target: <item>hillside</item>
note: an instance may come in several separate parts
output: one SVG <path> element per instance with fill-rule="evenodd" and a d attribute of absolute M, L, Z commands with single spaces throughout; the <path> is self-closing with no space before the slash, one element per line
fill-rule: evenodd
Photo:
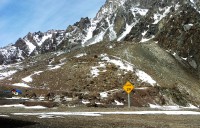
<path fill-rule="evenodd" d="M 173 56 L 159 47 L 157 43 L 152 41 L 144 44 L 129 42 L 113 42 L 111 43 L 103 42 L 87 47 L 82 50 L 76 50 L 70 53 L 56 52 L 35 56 L 26 60 L 19 64 L 16 64 L 12 66 L 4 67 L 11 72 L 17 70 L 15 74 L 2 80 L 0 84 L 4 86 L 16 85 L 12 87 L 25 85 L 29 87 L 21 90 L 28 90 L 27 94 L 31 95 L 34 92 L 38 96 L 46 96 L 49 92 L 54 93 L 53 97 L 56 96 L 60 97 L 61 101 L 59 102 L 66 102 L 64 98 L 77 98 L 78 102 L 99 103 L 106 106 L 116 104 L 119 102 L 123 104 L 127 104 L 126 93 L 121 89 L 127 80 L 134 84 L 136 88 L 132 94 L 132 105 L 139 106 L 149 106 L 149 104 L 169 105 L 173 105 L 177 104 L 182 106 L 186 106 L 190 104 L 198 105 L 199 101 L 198 79 L 192 76 L 191 74 L 184 70 L 183 66 L 177 62 Z M 191 87 L 190 81 L 193 83 Z"/>

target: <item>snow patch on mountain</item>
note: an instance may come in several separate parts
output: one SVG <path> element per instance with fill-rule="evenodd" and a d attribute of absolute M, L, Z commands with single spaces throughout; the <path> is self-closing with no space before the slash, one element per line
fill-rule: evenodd
<path fill-rule="evenodd" d="M 38 45 L 41 46 L 44 42 L 46 40 L 49 38 L 52 38 L 52 34 L 45 33 L 43 37 L 41 38 L 40 39 L 39 35 L 35 35 L 34 38 Z"/>
<path fill-rule="evenodd" d="M 142 36 L 145 36 L 147 32 L 148 31 L 144 31 L 142 34 Z"/>
<path fill-rule="evenodd" d="M 55 65 L 48 65 L 49 69 L 48 67 L 48 70 L 53 70 L 61 68 L 65 63 L 63 61 L 63 63 Z"/>
<path fill-rule="evenodd" d="M 4 79 L 16 73 L 18 71 L 16 70 L 11 70 L 13 71 L 1 72 L 0 73 L 0 80 Z"/>
<path fill-rule="evenodd" d="M 34 75 L 38 75 L 44 71 L 35 71 L 34 74 L 32 74 L 26 77 L 22 78 L 22 82 L 23 81 L 28 83 L 33 81 L 32 76 Z"/>
<path fill-rule="evenodd" d="M 124 4 L 127 0 L 119 0 L 120 6 L 123 6 Z"/>
<path fill-rule="evenodd" d="M 119 89 L 112 89 L 114 90 L 110 90 L 102 92 L 99 93 L 101 98 L 102 99 L 107 98 L 114 93 L 115 93 L 119 91 Z"/>
<path fill-rule="evenodd" d="M 156 83 L 156 81 L 152 79 L 152 77 L 148 75 L 148 74 L 143 71 L 139 70 L 138 71 L 137 69 L 136 74 L 139 78 L 139 80 L 140 80 L 147 83 L 151 84 L 153 87 Z"/>
<path fill-rule="evenodd" d="M 35 50 L 36 46 L 31 43 L 28 39 L 24 39 L 25 42 L 28 47 L 29 51 L 29 55 Z"/>
<path fill-rule="evenodd" d="M 106 61 L 108 63 L 112 63 L 119 67 L 119 69 L 127 71 L 125 73 L 129 72 L 130 71 L 134 73 L 138 76 L 138 81 L 142 81 L 143 82 L 148 83 L 153 86 L 156 84 L 156 81 L 149 75 L 143 71 L 138 69 L 135 69 L 134 65 L 126 61 L 124 61 L 117 57 L 113 56 L 111 56 L 115 59 L 110 59 L 107 54 L 101 54 L 102 59 L 100 60 Z"/>
<path fill-rule="evenodd" d="M 155 36 L 150 37 L 152 38 L 142 38 L 140 42 L 143 43 L 148 41 L 154 38 Z"/>
<path fill-rule="evenodd" d="M 124 105 L 125 104 L 116 100 L 114 100 L 115 104 L 118 106 Z"/>
<path fill-rule="evenodd" d="M 106 72 L 105 67 L 106 69 L 105 63 L 101 62 L 100 61 L 98 66 L 96 66 L 92 67 L 90 73 L 91 71 L 91 75 L 94 77 L 97 77 L 99 74 L 99 72 Z M 100 69 L 101 69 L 101 70 L 100 71 Z"/>
<path fill-rule="evenodd" d="M 9 58 L 17 54 L 17 50 L 15 46 L 11 45 L 8 46 L 0 49 L 0 55 L 1 55 L 8 61 L 11 59 Z M 5 64 L 7 63 L 5 62 L 4 62 Z"/>
<path fill-rule="evenodd" d="M 190 0 L 190 2 L 194 4 L 195 3 L 194 0 Z"/>
<path fill-rule="evenodd" d="M 111 15 L 115 12 L 116 12 L 116 11 L 119 7 L 123 7 L 124 3 L 128 0 L 108 0 L 105 4 L 99 11 L 96 16 L 95 19 L 99 19 L 100 20 L 106 16 Z"/>
<path fill-rule="evenodd" d="M 4 65 L 0 65 L 0 80 L 2 80 L 6 78 L 10 77 L 16 73 L 20 70 L 23 69 L 23 65 L 22 67 L 21 63 L 16 63 L 14 64 Z"/>
<path fill-rule="evenodd" d="M 11 85 L 15 86 L 20 87 L 30 88 L 30 86 L 24 83 L 15 83 Z"/>
<path fill-rule="evenodd" d="M 142 9 L 137 7 L 133 7 L 129 10 L 131 10 L 134 17 L 134 22 L 133 23 L 129 25 L 127 22 L 126 25 L 125 31 L 123 31 L 123 33 L 118 37 L 117 41 L 122 41 L 126 36 L 127 35 L 129 34 L 131 30 L 139 21 L 139 19 L 137 19 L 137 14 L 140 14 L 141 16 L 145 16 L 149 10 L 147 9 Z"/>
<path fill-rule="evenodd" d="M 109 97 L 108 96 L 108 92 L 101 92 L 100 95 L 101 99 Z"/>
<path fill-rule="evenodd" d="M 63 54 L 67 52 L 64 51 L 57 51 L 53 53 L 57 56 L 59 56 Z"/>
<path fill-rule="evenodd" d="M 85 105 L 90 103 L 90 101 L 88 100 L 83 99 L 82 101 L 83 105 L 84 103 Z"/>
<path fill-rule="evenodd" d="M 88 28 L 86 37 L 85 38 L 83 42 L 82 41 L 82 45 L 84 45 L 86 41 L 87 41 L 93 37 L 93 31 L 96 29 L 97 25 L 97 23 L 100 21 L 92 19 L 91 22 L 91 26 Z"/>
<path fill-rule="evenodd" d="M 133 7 L 129 10 L 131 10 L 133 15 L 134 15 L 135 18 L 136 16 L 136 14 L 140 14 L 141 16 L 145 16 L 149 10 L 147 9 L 142 9 L 137 7 Z"/>
<path fill-rule="evenodd" d="M 115 59 L 111 59 L 107 56 L 106 55 L 103 59 L 102 57 L 102 60 L 106 60 L 108 63 L 112 63 L 119 67 L 121 70 L 132 71 L 133 71 L 133 66 L 127 63 L 125 63 L 121 60 Z"/>
<path fill-rule="evenodd" d="M 157 23 L 161 21 L 159 20 L 161 20 L 165 17 L 166 17 L 168 13 L 169 13 L 172 6 L 169 7 L 161 8 L 160 7 L 159 11 L 165 11 L 163 12 L 165 13 L 161 14 L 157 12 L 156 15 L 155 13 L 153 19 L 154 17 L 154 23 L 152 24 L 159 24 Z"/>
<path fill-rule="evenodd" d="M 22 60 L 26 59 L 23 57 L 23 50 L 20 50 L 19 48 L 17 49 L 18 53 L 18 57 Z M 18 61 L 20 61 L 19 59 Z"/>
<path fill-rule="evenodd" d="M 101 41 L 103 41 L 104 36 L 106 33 L 107 29 L 103 31 L 101 31 L 101 33 L 95 36 L 94 35 L 94 39 L 93 37 L 88 43 L 87 46 L 95 44 Z"/>
<path fill-rule="evenodd" d="M 85 53 L 80 53 L 82 54 L 78 54 L 74 57 L 78 58 L 88 55 Z"/>
<path fill-rule="evenodd" d="M 109 37 L 110 41 L 115 40 L 117 37 L 116 31 L 115 33 L 113 26 L 114 28 L 114 17 L 111 24 L 109 20 L 107 16 L 106 20 L 108 24 L 109 32 L 110 30 Z M 116 18 L 116 15 L 115 16 Z"/>
<path fill-rule="evenodd" d="M 129 34 L 131 30 L 138 22 L 137 20 L 136 22 L 131 24 L 131 25 L 126 24 L 126 26 L 125 31 L 121 34 L 117 40 L 118 41 L 119 41 L 123 40 L 126 36 L 127 35 Z"/>
<path fill-rule="evenodd" d="M 24 78 L 21 79 L 25 82 L 32 82 L 32 80 L 31 76 L 31 75 Z"/>

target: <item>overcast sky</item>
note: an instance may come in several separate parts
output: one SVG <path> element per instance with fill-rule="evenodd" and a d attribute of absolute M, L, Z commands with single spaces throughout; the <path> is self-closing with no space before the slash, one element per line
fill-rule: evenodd
<path fill-rule="evenodd" d="M 81 17 L 86 17 L 93 18 L 100 8 L 105 2 L 107 0 L 0 0 L 0 47 L 6 46 L 7 44 L 12 43 L 14 44 L 15 42 L 18 38 L 23 37 L 29 32 L 35 32 L 40 31 L 44 32 L 51 29 L 58 29 L 65 30 L 69 24 L 70 25 L 71 25 L 80 20 Z"/>

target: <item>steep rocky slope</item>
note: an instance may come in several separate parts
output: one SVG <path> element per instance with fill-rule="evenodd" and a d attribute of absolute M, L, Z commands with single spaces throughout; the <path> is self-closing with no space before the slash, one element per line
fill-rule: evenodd
<path fill-rule="evenodd" d="M 127 42 L 120 43 L 116 42 L 108 43 L 110 42 L 103 42 L 87 47 L 83 50 L 79 49 L 69 53 L 65 52 L 55 52 L 36 56 L 26 60 L 22 63 L 3 67 L 2 71 L 17 71 L 12 75 L 1 80 L 0 85 L 5 88 L 21 88 L 25 96 L 32 97 L 33 93 L 38 97 L 44 96 L 48 99 L 57 102 L 69 105 L 78 105 L 82 103 L 86 104 L 89 106 L 95 106 L 126 105 L 127 103 L 127 96 L 122 88 L 126 81 L 129 81 L 135 85 L 135 90 L 131 93 L 132 101 L 132 105 L 137 106 L 149 106 L 150 104 L 165 105 L 171 105 L 190 106 L 190 104 L 198 106 L 199 104 L 199 84 L 198 79 L 193 77 L 190 73 L 186 72 L 182 66 L 176 61 L 176 59 L 167 52 L 162 49 L 154 41 L 144 44 L 142 44 Z"/>
<path fill-rule="evenodd" d="M 151 6 L 146 16 L 137 24 L 132 28 L 131 32 L 127 35 L 125 40 L 130 41 L 134 40 L 143 42 L 148 40 L 149 38 L 158 41 L 159 45 L 170 53 L 183 65 L 189 70 L 191 70 L 195 75 L 199 76 L 199 55 L 198 51 L 199 43 L 198 39 L 199 37 L 199 21 L 200 17 L 199 8 L 199 1 L 188 1 L 179 1 L 157 2 L 153 3 L 157 6 Z"/>

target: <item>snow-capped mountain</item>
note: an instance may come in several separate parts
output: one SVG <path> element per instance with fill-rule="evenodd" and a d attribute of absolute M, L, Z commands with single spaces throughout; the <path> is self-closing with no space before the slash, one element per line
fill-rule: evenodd
<path fill-rule="evenodd" d="M 45 33 L 38 31 L 40 32 L 29 33 L 24 37 L 17 40 L 15 44 L 11 45 L 5 47 L 0 49 L 0 56 L 1 61 L 0 64 L 7 64 L 20 61 L 28 57 L 36 55 L 40 53 L 44 53 L 52 51 L 55 51 L 57 47 L 64 39 L 64 30 L 50 30 L 46 32 L 43 32 Z"/>
<path fill-rule="evenodd" d="M 64 30 L 50 30 L 48 31 L 43 33 L 39 31 L 39 32 L 32 33 L 28 33 L 25 37 L 21 39 L 21 38 L 17 40 L 14 46 L 15 46 L 24 52 L 25 55 L 22 56 L 28 56 L 49 51 L 55 51 L 57 46 L 63 41 L 64 37 Z"/>
<path fill-rule="evenodd" d="M 0 64 L 14 62 L 21 60 L 27 57 L 60 49 L 62 49 L 66 51 L 70 51 L 75 49 L 93 44 L 102 41 L 129 41 L 144 42 L 155 37 L 159 44 L 163 45 L 165 42 L 161 41 L 163 31 L 169 31 L 174 29 L 178 27 L 178 26 L 185 30 L 185 29 L 194 28 L 195 24 L 197 29 L 199 14 L 199 1 L 195 0 L 181 0 L 183 1 L 175 0 L 120 0 L 107 0 L 106 2 L 100 9 L 94 18 L 91 19 L 87 18 L 81 18 L 81 20 L 73 25 L 71 25 L 65 30 L 50 30 L 46 32 L 42 32 L 28 33 L 25 37 L 18 39 L 14 45 L 1 49 L 0 54 L 1 61 Z M 189 63 L 192 67 L 197 68 L 196 60 L 192 59 Z M 173 20 L 176 20 L 179 16 L 181 21 L 177 24 L 173 24 Z M 178 53 L 176 54 L 182 53 L 181 50 L 172 51 Z M 171 25 L 169 26 L 168 20 L 171 20 Z M 166 49 L 171 51 L 171 49 L 175 49 L 170 47 Z M 185 55 L 181 55 L 181 57 L 188 58 Z M 193 39 L 192 41 L 193 45 L 195 42 Z M 189 13 L 194 15 L 186 15 Z M 168 38 L 169 33 L 166 33 Z M 187 16 L 187 18 L 182 18 Z M 183 35 L 180 31 L 179 33 Z M 171 43 L 167 43 L 167 45 Z"/>
<path fill-rule="evenodd" d="M 123 0 L 124 1 L 118 0 L 108 0 L 93 19 L 85 18 L 81 18 L 81 20 L 73 25 L 70 25 L 65 31 L 59 30 L 51 30 L 47 32 L 42 33 L 42 32 L 29 33 L 24 37 L 17 40 L 15 44 L 11 47 L 3 48 L 4 49 L 15 49 L 14 54 L 8 50 L 2 50 L 7 51 L 5 56 L 5 52 L 1 52 L 2 58 L 1 64 L 5 64 L 8 63 L 7 59 L 11 56 L 15 56 L 15 58 L 9 58 L 13 61 L 8 62 L 15 62 L 30 56 L 36 55 L 36 54 L 50 51 L 54 51 L 58 49 L 65 49 L 66 51 L 70 51 L 79 47 L 91 45 L 104 40 L 109 41 L 117 40 L 120 41 L 130 32 L 131 28 L 138 22 L 138 18 L 145 15 L 149 10 L 131 6 L 129 4 L 125 5 L 129 1 Z"/>

